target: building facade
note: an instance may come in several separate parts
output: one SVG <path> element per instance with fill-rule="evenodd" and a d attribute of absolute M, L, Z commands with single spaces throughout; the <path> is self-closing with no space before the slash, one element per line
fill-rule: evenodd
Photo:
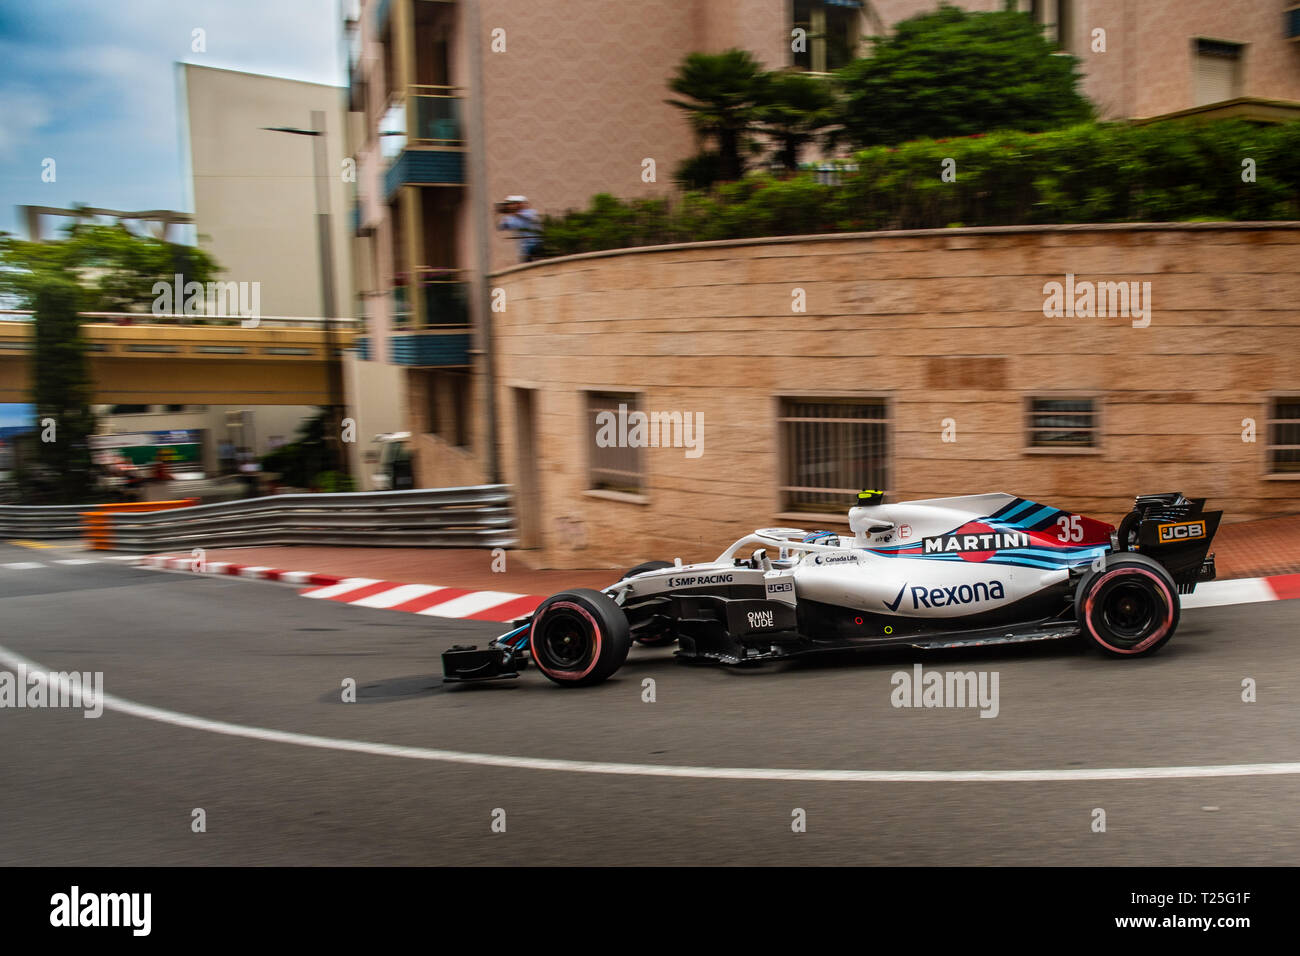
<path fill-rule="evenodd" d="M 272 131 L 267 126 L 311 130 L 314 114 L 322 114 L 328 185 L 335 312 L 346 316 L 354 295 L 349 250 L 351 189 L 339 173 L 346 155 L 345 92 L 337 87 L 185 63 L 177 65 L 182 75 L 191 191 L 198 244 L 224 268 L 223 281 L 259 282 L 261 314 L 284 316 L 326 316 L 316 219 L 318 211 L 312 137 Z"/>
<path fill-rule="evenodd" d="M 829 71 L 865 49 L 863 38 L 887 32 L 896 22 L 937 7 L 935 0 L 664 0 L 653 5 L 595 0 L 360 0 L 348 12 L 351 133 L 359 173 L 353 213 L 359 314 L 366 318 L 363 361 L 396 369 L 412 435 L 417 485 L 439 486 L 508 480 L 522 439 L 511 431 L 518 389 L 545 388 L 548 372 L 524 374 L 504 350 L 524 341 L 506 333 L 521 320 L 511 290 L 519 242 L 496 227 L 492 204 L 509 195 L 524 195 L 544 214 L 585 207 L 596 192 L 629 198 L 670 194 L 672 169 L 697 148 L 682 112 L 666 103 L 668 82 L 684 56 L 695 51 L 750 50 L 766 67 Z M 1061 48 L 1081 58 L 1085 88 L 1104 118 L 1146 119 L 1189 111 L 1239 112 L 1269 118 L 1290 116 L 1300 98 L 1300 47 L 1291 40 L 1290 4 L 1265 0 L 1019 0 Z M 583 340 L 602 361 L 631 356 L 621 335 Z M 814 360 L 813 346 L 786 330 L 780 349 Z M 1002 10 L 1006 0 L 966 0 L 958 5 L 971 10 Z M 585 331 L 613 328 L 602 311 L 587 312 Z M 541 277 L 551 266 L 527 266 Z M 791 43 L 800 28 L 809 42 Z"/>

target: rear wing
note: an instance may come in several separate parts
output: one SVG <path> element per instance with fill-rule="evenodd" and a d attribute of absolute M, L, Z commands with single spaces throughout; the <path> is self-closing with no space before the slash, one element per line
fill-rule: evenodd
<path fill-rule="evenodd" d="M 1223 516 L 1221 511 L 1204 511 L 1206 498 L 1190 499 L 1177 492 L 1136 496 L 1133 510 L 1122 522 L 1116 535 L 1118 549 L 1138 551 L 1160 562 L 1172 576 L 1181 593 L 1191 593 L 1198 582 L 1213 580 L 1216 574 L 1213 554 L 1207 553 Z"/>

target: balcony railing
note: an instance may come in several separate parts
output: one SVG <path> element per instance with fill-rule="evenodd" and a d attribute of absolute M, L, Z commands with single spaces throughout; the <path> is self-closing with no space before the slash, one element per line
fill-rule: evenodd
<path fill-rule="evenodd" d="M 409 281 L 404 277 L 398 278 L 391 290 L 392 324 L 395 329 L 412 330 L 463 330 L 469 328 L 469 295 L 470 285 L 467 274 L 462 270 L 419 267 L 417 274 L 423 310 L 422 321 L 418 321 Z"/>
<path fill-rule="evenodd" d="M 463 151 L 464 147 L 461 98 L 454 86 L 410 86 L 405 95 L 396 94 L 382 120 L 380 128 L 380 151 L 386 165 L 384 176 L 385 195 L 390 198 L 401 185 L 462 185 L 465 180 Z"/>
<path fill-rule="evenodd" d="M 413 320 L 409 294 L 405 284 L 395 284 L 390 291 L 390 306 L 391 322 L 393 327 L 404 329 L 409 327 Z"/>
<path fill-rule="evenodd" d="M 465 332 L 438 330 L 427 330 L 419 332 L 399 332 L 389 336 L 391 364 L 413 367 L 460 367 L 469 365 L 470 334 Z"/>
<path fill-rule="evenodd" d="M 419 276 L 425 309 L 424 327 L 429 329 L 452 328 L 467 328 L 469 324 L 469 283 L 463 270 L 422 269 Z"/>
<path fill-rule="evenodd" d="M 411 85 L 404 94 L 395 92 L 381 121 L 381 154 L 392 164 L 405 149 L 412 147 L 428 147 L 450 149 L 464 148 L 461 99 L 459 88 L 447 86 Z"/>

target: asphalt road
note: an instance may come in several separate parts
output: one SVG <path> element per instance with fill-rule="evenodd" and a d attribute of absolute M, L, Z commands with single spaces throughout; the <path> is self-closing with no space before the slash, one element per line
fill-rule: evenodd
<path fill-rule="evenodd" d="M 665 650 L 637 650 L 612 681 L 587 691 L 556 688 L 532 669 L 517 681 L 470 687 L 441 684 L 439 655 L 450 643 L 490 639 L 500 628 L 303 599 L 292 588 L 261 582 L 140 570 L 112 563 L 54 564 L 85 554 L 0 546 L 0 655 L 20 656 L 50 671 L 102 671 L 106 694 L 156 711 L 109 708 L 96 720 L 67 709 L 0 709 L 0 865 L 345 864 L 1295 864 L 1300 861 L 1300 774 L 1161 779 L 884 782 L 699 778 L 581 772 L 602 764 L 741 768 L 975 771 L 1214 766 L 1300 761 L 1300 601 L 1187 610 L 1178 635 L 1159 655 L 1139 662 L 1106 660 L 1080 647 L 1057 644 L 921 656 L 905 653 L 741 671 L 680 664 Z M 971 708 L 894 708 L 890 676 L 919 660 L 929 670 L 983 671 L 998 674 L 998 714 L 990 720 Z M 425 759 L 430 750 L 581 762 L 558 770 Z M 390 755 L 346 749 L 356 741 L 413 749 Z M 1258 681 L 1258 702 L 1241 701 L 1243 678 Z M 343 681 L 357 683 L 357 702 L 342 702 Z M 192 832 L 194 809 L 205 811 L 206 832 Z M 806 813 L 806 832 L 792 832 L 794 810 Z M 655 702 L 643 701 L 643 679 L 654 678 Z M 1097 808 L 1105 811 L 1106 832 L 1093 832 Z M 210 722 L 185 727 L 179 713 Z"/>

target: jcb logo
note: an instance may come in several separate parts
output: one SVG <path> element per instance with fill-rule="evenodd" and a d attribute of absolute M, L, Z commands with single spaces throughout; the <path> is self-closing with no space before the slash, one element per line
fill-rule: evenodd
<path fill-rule="evenodd" d="M 1164 543 L 1191 540 L 1205 537 L 1206 530 L 1204 521 L 1162 524 L 1158 526 L 1159 542 Z"/>

